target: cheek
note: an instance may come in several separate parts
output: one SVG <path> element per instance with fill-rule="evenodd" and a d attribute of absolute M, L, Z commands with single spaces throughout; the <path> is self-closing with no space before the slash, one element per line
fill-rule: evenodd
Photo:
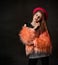
<path fill-rule="evenodd" d="M 40 26 L 40 22 L 38 22 L 39 27 Z"/>
<path fill-rule="evenodd" d="M 36 18 L 36 15 L 34 15 L 33 18 Z"/>
<path fill-rule="evenodd" d="M 35 16 L 32 18 L 35 19 Z"/>

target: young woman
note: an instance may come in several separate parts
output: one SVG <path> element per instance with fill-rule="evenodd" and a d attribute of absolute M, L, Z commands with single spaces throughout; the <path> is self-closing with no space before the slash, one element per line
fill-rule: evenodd
<path fill-rule="evenodd" d="M 44 8 L 40 7 L 38 7 L 34 9 L 33 12 L 33 18 L 30 24 L 30 26 L 29 26 L 26 24 L 25 23 L 21 30 L 19 34 L 21 40 L 25 46 L 26 54 L 28 56 L 29 60 L 28 65 L 36 65 L 39 58 L 41 60 L 42 64 L 43 65 L 49 65 L 49 57 L 52 52 L 52 47 L 49 33 L 48 32 L 47 25 L 46 27 L 47 17 L 48 17 L 47 12 Z"/>

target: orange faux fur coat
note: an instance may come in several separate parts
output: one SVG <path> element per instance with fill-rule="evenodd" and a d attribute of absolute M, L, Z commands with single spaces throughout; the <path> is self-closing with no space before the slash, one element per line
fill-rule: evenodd
<path fill-rule="evenodd" d="M 34 50 L 36 53 L 38 52 L 42 53 L 41 52 L 50 54 L 52 51 L 52 47 L 49 34 L 48 31 L 46 31 L 42 33 L 38 36 L 36 38 L 36 31 L 31 28 L 25 26 L 24 28 L 24 25 L 19 33 L 20 38 L 23 43 L 24 44 L 25 44 L 26 55 L 28 55 L 32 53 Z"/>

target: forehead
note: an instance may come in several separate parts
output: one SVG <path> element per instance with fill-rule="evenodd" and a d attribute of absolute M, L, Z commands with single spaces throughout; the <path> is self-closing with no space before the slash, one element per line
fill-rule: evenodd
<path fill-rule="evenodd" d="M 33 15 L 41 15 L 43 14 L 39 11 L 38 11 Z"/>

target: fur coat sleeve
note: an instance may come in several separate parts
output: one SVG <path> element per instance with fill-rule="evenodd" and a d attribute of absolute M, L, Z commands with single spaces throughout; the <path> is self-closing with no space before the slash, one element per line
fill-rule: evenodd
<path fill-rule="evenodd" d="M 35 30 L 31 28 L 24 26 L 23 26 L 19 34 L 19 36 L 21 40 L 23 43 L 24 44 L 28 44 L 28 45 L 33 43 L 30 42 L 34 39 L 35 35 Z"/>

